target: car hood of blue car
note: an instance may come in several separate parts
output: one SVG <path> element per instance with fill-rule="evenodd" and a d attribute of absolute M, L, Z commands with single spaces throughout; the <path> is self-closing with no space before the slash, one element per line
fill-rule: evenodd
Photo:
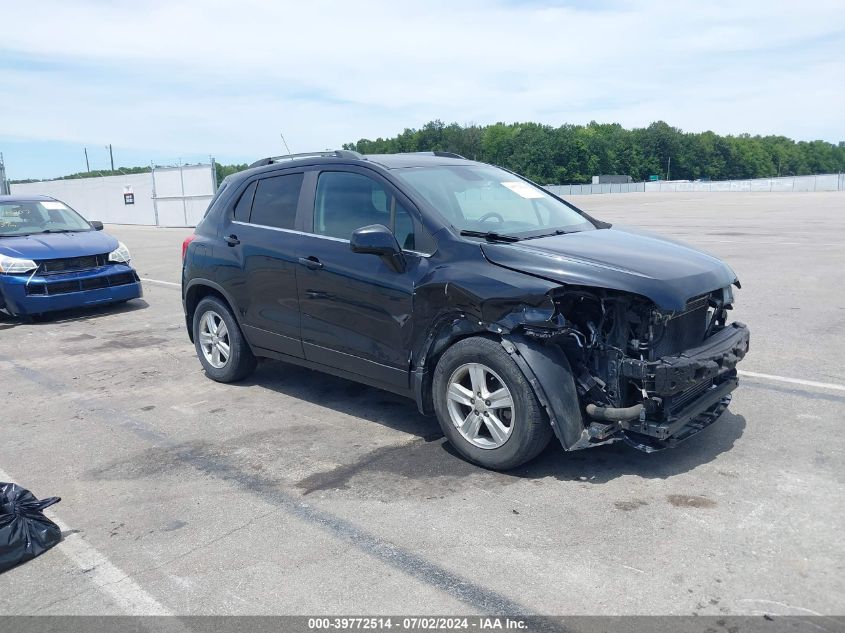
<path fill-rule="evenodd" d="M 84 256 L 109 253 L 118 248 L 118 240 L 111 236 L 99 231 L 82 231 L 80 232 L 65 233 L 35 234 L 26 236 L 0 237 L 0 254 L 12 257 L 35 260 L 70 258 Z"/>
<path fill-rule="evenodd" d="M 682 310 L 688 299 L 737 282 L 737 277 L 733 270 L 719 259 L 684 244 L 644 231 L 628 227 L 615 227 L 526 240 L 510 244 L 483 244 L 482 249 L 486 258 L 495 264 L 569 285 L 600 287 L 635 293 L 649 298 L 664 310 Z"/>

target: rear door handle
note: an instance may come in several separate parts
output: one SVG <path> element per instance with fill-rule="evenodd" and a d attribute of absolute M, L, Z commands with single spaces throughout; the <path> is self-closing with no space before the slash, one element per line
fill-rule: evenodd
<path fill-rule="evenodd" d="M 322 269 L 324 266 L 322 262 L 318 258 L 314 256 L 308 257 L 302 257 L 298 259 L 298 263 L 306 267 L 311 270 L 315 270 Z"/>
<path fill-rule="evenodd" d="M 234 246 L 240 244 L 240 240 L 238 239 L 236 235 L 232 234 L 232 235 L 227 236 L 223 239 L 227 242 L 229 246 Z"/>

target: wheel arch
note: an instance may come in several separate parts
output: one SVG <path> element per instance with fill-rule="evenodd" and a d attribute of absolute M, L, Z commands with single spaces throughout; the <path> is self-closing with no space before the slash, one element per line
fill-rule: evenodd
<path fill-rule="evenodd" d="M 564 449 L 571 450 L 581 447 L 588 437 L 571 367 L 567 357 L 561 348 L 532 340 L 522 335 L 510 333 L 501 336 L 501 343 L 532 386 L 537 397 L 547 414 L 554 432 Z"/>
<path fill-rule="evenodd" d="M 227 306 L 240 326 L 241 322 L 239 312 L 235 307 L 235 303 L 222 287 L 218 284 L 212 281 L 204 279 L 193 279 L 187 286 L 183 300 L 185 313 L 186 325 L 191 342 L 194 342 L 193 329 L 193 320 L 195 311 L 197 306 L 202 299 L 208 296 L 215 296 L 223 301 Z"/>
<path fill-rule="evenodd" d="M 415 367 L 412 371 L 411 381 L 414 395 L 419 411 L 425 415 L 434 415 L 433 388 L 433 374 L 438 362 L 446 350 L 461 340 L 474 336 L 480 336 L 497 341 L 502 339 L 490 332 L 477 321 L 470 318 L 464 313 L 456 312 L 443 315 L 431 329 L 423 344 Z"/>
<path fill-rule="evenodd" d="M 492 332 L 476 322 L 468 320 L 465 315 L 457 315 L 452 320 L 443 324 L 430 335 L 426 351 L 413 375 L 414 391 L 419 410 L 424 414 L 430 415 L 434 412 L 433 393 L 433 379 L 434 369 L 445 351 L 458 342 L 473 336 L 487 338 L 501 344 L 531 385 L 537 398 L 545 410 L 554 432 L 564 449 L 571 450 L 583 442 L 586 431 L 574 379 L 569 361 L 562 349 L 535 341 L 518 334 Z"/>

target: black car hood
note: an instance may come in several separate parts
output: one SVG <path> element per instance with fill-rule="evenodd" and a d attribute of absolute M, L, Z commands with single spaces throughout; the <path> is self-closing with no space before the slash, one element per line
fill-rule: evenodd
<path fill-rule="evenodd" d="M 688 299 L 731 284 L 737 280 L 735 273 L 721 260 L 685 245 L 636 229 L 618 228 L 600 229 L 532 239 L 506 244 L 484 243 L 481 249 L 488 260 L 500 266 L 572 285 L 592 286 L 634 293 L 647 297 L 664 310 L 682 310 Z"/>

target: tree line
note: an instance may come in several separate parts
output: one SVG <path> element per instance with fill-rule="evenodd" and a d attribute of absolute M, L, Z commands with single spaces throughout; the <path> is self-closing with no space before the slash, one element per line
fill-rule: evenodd
<path fill-rule="evenodd" d="M 140 167 L 122 167 L 112 170 L 95 170 L 75 173 L 50 179 L 51 180 L 76 179 L 123 175 L 129 174 L 148 173 L 152 170 L 150 166 L 142 166 Z M 20 179 L 10 181 L 11 184 L 18 184 L 39 182 L 43 179 Z"/>
<path fill-rule="evenodd" d="M 558 127 L 536 123 L 498 123 L 487 126 L 450 124 L 435 119 L 418 129 L 408 128 L 393 138 L 362 139 L 342 146 L 365 154 L 423 151 L 450 151 L 472 159 L 506 167 L 542 184 L 568 184 L 589 183 L 595 174 L 625 174 L 640 182 L 650 178 L 691 180 L 702 179 L 719 180 L 845 172 L 845 143 L 834 144 L 824 141 L 795 141 L 784 136 L 720 135 L 713 132 L 688 133 L 659 120 L 643 128 L 626 129 L 616 123 L 565 124 Z"/>
<path fill-rule="evenodd" d="M 535 123 L 498 123 L 487 126 L 450 124 L 435 119 L 418 129 L 408 128 L 393 138 L 364 139 L 344 144 L 342 148 L 370 154 L 424 151 L 450 151 L 472 159 L 502 166 L 522 174 L 541 184 L 572 184 L 589 183 L 595 174 L 629 174 L 636 182 L 651 178 L 692 180 L 701 179 L 719 180 L 845 172 L 845 143 L 834 144 L 824 141 L 795 141 L 784 136 L 719 135 L 713 132 L 687 133 L 660 120 L 644 128 L 625 129 L 618 123 L 606 124 L 592 122 L 586 125 L 565 124 L 557 127 Z M 70 179 L 150 172 L 149 166 L 69 174 L 59 179 Z M 218 183 L 231 174 L 246 169 L 248 164 L 215 164 Z M 34 180 L 15 180 L 11 183 L 38 182 Z"/>
<path fill-rule="evenodd" d="M 112 170 L 95 170 L 75 173 L 48 179 L 52 180 L 77 179 L 124 175 L 129 174 L 150 173 L 153 169 L 149 166 L 137 166 L 135 167 L 122 167 Z M 225 177 L 248 168 L 248 164 L 236 164 L 226 165 L 215 162 L 214 164 L 218 183 L 222 182 Z M 11 184 L 18 184 L 40 182 L 42 179 L 20 179 L 10 181 Z"/>

